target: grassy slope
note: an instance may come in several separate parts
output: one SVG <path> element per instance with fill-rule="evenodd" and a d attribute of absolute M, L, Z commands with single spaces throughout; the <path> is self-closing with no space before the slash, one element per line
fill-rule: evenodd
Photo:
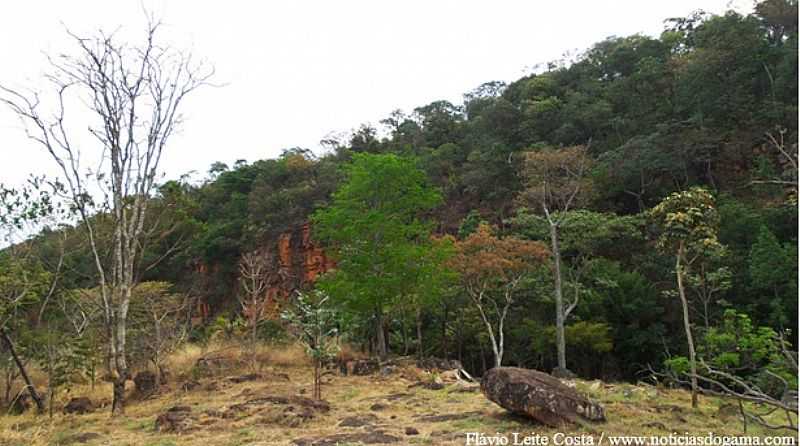
<path fill-rule="evenodd" d="M 99 434 L 82 444 L 145 445 L 151 446 L 186 445 L 285 445 L 297 438 L 320 437 L 343 432 L 368 432 L 366 427 L 341 428 L 336 425 L 344 418 L 355 415 L 373 415 L 372 428 L 400 438 L 399 444 L 464 444 L 465 432 L 482 432 L 488 435 L 511 432 L 553 434 L 564 429 L 546 428 L 508 414 L 479 393 L 459 391 L 459 387 L 452 385 L 442 390 L 429 390 L 418 387 L 409 388 L 421 375 L 412 370 L 387 376 L 347 377 L 328 375 L 322 396 L 331 403 L 331 411 L 296 427 L 264 422 L 258 414 L 230 419 L 204 415 L 204 411 L 223 411 L 232 405 L 262 395 L 307 395 L 310 390 L 311 373 L 298 352 L 261 352 L 261 372 L 265 377 L 285 372 L 291 377 L 289 382 L 269 378 L 236 384 L 226 379 L 247 372 L 246 368 L 224 370 L 218 375 L 198 379 L 202 386 L 215 382 L 220 389 L 211 391 L 201 388 L 190 391 L 175 390 L 190 374 L 191 365 L 200 354 L 198 349 L 189 349 L 174 357 L 172 366 L 179 377 L 173 385 L 158 396 L 143 400 L 130 400 L 125 417 L 111 419 L 107 407 L 86 415 L 55 415 L 52 420 L 30 414 L 0 417 L 0 445 L 81 444 L 78 435 L 89 433 Z M 666 435 L 672 432 L 704 435 L 711 431 L 719 434 L 742 435 L 742 425 L 735 415 L 722 416 L 718 411 L 724 400 L 702 397 L 699 410 L 691 411 L 689 394 L 682 390 L 661 389 L 652 386 L 575 381 L 577 388 L 605 404 L 608 423 L 565 429 L 572 434 L 607 435 Z M 196 429 L 179 435 L 155 432 L 154 421 L 158 414 L 175 405 L 188 405 L 197 416 Z M 74 387 L 68 396 L 90 395 L 94 401 L 107 401 L 110 391 L 109 384 L 102 384 L 91 393 L 87 387 Z M 443 421 L 420 420 L 421 415 L 455 415 L 454 419 Z M 407 426 L 417 428 L 419 435 L 407 436 L 404 431 Z M 764 435 L 763 431 L 751 427 L 747 435 Z M 377 411 L 370 409 L 377 402 L 386 407 Z M 236 352 L 230 359 L 241 359 Z M 401 394 L 394 399 L 385 397 Z"/>

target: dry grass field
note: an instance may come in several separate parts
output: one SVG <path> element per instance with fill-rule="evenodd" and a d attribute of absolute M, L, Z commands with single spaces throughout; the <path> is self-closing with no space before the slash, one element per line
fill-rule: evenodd
<path fill-rule="evenodd" d="M 703 396 L 699 410 L 691 410 L 688 392 L 647 385 L 615 384 L 578 380 L 570 383 L 606 406 L 607 423 L 557 429 L 540 426 L 508 413 L 472 389 L 453 383 L 440 390 L 431 390 L 417 384 L 430 381 L 434 376 L 413 367 L 397 367 L 390 373 L 367 376 L 342 376 L 332 372 L 324 376 L 323 397 L 329 406 L 315 404 L 306 398 L 311 392 L 311 371 L 301 351 L 293 348 L 263 349 L 258 355 L 258 365 L 255 370 L 236 347 L 217 346 L 206 352 L 190 345 L 171 357 L 169 384 L 156 395 L 141 397 L 131 388 L 125 417 L 109 417 L 110 384 L 98 384 L 93 391 L 86 385 L 74 386 L 56 401 L 57 412 L 52 419 L 29 412 L 21 415 L 0 416 L 0 446 L 65 445 L 166 446 L 189 445 L 216 446 L 259 445 L 308 445 L 399 444 L 465 445 L 467 432 L 478 432 L 488 435 L 516 432 L 526 436 L 534 432 L 549 437 L 561 431 L 577 437 L 591 437 L 596 445 L 601 435 L 667 435 L 671 432 L 705 435 L 709 432 L 725 435 L 742 435 L 742 425 L 729 402 Z M 87 396 L 102 407 L 84 415 L 64 414 L 60 410 L 68 399 L 77 396 Z M 157 429 L 157 417 L 176 413 L 169 428 Z M 214 367 L 197 367 L 196 362 L 199 357 L 215 357 Z M 747 435 L 776 435 L 750 426 Z"/>

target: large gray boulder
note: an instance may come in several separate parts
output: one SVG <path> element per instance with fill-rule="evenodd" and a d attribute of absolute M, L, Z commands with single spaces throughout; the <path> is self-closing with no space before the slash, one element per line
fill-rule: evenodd
<path fill-rule="evenodd" d="M 593 402 L 573 389 L 565 385 L 558 379 L 540 371 L 510 367 L 497 367 L 484 374 L 481 383 L 481 390 L 487 398 L 509 411 L 530 417 L 544 424 L 555 427 L 568 423 L 576 423 L 582 420 L 591 421 L 605 421 L 604 409 L 600 404 Z"/>

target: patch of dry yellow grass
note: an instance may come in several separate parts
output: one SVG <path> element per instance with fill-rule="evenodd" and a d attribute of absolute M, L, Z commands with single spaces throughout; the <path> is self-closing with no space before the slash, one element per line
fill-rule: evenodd
<path fill-rule="evenodd" d="M 169 366 L 174 380 L 162 394 L 148 399 L 129 399 L 125 417 L 111 418 L 107 407 L 85 415 L 68 415 L 57 413 L 53 419 L 28 413 L 20 416 L 0 416 L 0 446 L 45 445 L 73 445 L 77 435 L 89 432 L 100 436 L 83 443 L 90 446 L 110 444 L 117 446 L 183 446 L 289 445 L 293 439 L 304 437 L 316 438 L 344 432 L 368 432 L 363 428 L 344 428 L 337 426 L 343 418 L 356 415 L 375 417 L 372 426 L 400 439 L 396 444 L 464 445 L 465 432 L 481 432 L 491 435 L 497 432 L 535 432 L 548 436 L 563 430 L 538 426 L 522 418 L 511 415 L 478 393 L 461 393 L 455 385 L 436 391 L 411 386 L 422 373 L 396 373 L 386 376 L 345 377 L 330 373 L 324 377 L 323 398 L 330 402 L 331 410 L 296 428 L 260 422 L 257 417 L 229 419 L 204 415 L 205 411 L 223 411 L 233 405 L 263 395 L 310 395 L 312 374 L 301 348 L 293 345 L 289 348 L 264 346 L 257 351 L 264 379 L 234 384 L 227 378 L 249 372 L 247 365 L 222 370 L 221 375 L 199 377 L 200 387 L 191 391 L 180 390 L 180 384 L 190 377 L 195 363 L 201 356 L 222 355 L 235 363 L 250 354 L 247 350 L 230 344 L 218 343 L 205 349 L 188 345 L 171 356 Z M 602 403 L 606 407 L 607 423 L 566 428 L 569 433 L 599 436 L 601 432 L 617 435 L 669 434 L 671 430 L 703 435 L 710 431 L 720 434 L 741 435 L 741 423 L 734 417 L 726 417 L 718 413 L 721 399 L 701 397 L 699 410 L 691 410 L 689 392 L 657 388 L 653 386 L 576 381 L 576 387 Z M 174 405 L 187 405 L 208 424 L 181 435 L 155 432 L 154 423 L 157 416 Z M 58 400 L 58 409 L 70 396 L 90 396 L 94 401 L 110 399 L 111 391 L 109 383 L 99 383 L 93 392 L 87 385 L 76 386 Z M 419 417 L 426 415 L 456 415 L 453 420 L 427 421 Z M 748 435 L 775 435 L 750 426 Z M 415 427 L 420 435 L 405 436 L 405 427 Z M 275 378 L 279 372 L 290 376 L 290 382 Z M 205 390 L 210 383 L 218 386 L 218 390 Z"/>

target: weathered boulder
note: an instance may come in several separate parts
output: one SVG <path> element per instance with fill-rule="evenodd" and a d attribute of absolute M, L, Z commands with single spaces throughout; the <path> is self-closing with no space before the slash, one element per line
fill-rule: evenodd
<path fill-rule="evenodd" d="M 544 424 L 556 427 L 568 422 L 577 422 L 581 419 L 589 421 L 605 421 L 604 408 L 548 374 L 534 370 L 510 367 L 499 367 L 490 370 L 484 375 L 481 384 L 481 390 L 487 398 L 509 411 L 530 417 Z"/>
<path fill-rule="evenodd" d="M 63 409 L 63 413 L 70 413 L 83 414 L 88 413 L 94 410 L 94 406 L 92 402 L 89 398 L 85 397 L 77 397 L 69 400 Z"/>
<path fill-rule="evenodd" d="M 149 395 L 155 392 L 158 388 L 158 384 L 156 374 L 150 371 L 142 371 L 137 373 L 134 378 L 135 388 L 137 392 L 142 395 Z"/>

